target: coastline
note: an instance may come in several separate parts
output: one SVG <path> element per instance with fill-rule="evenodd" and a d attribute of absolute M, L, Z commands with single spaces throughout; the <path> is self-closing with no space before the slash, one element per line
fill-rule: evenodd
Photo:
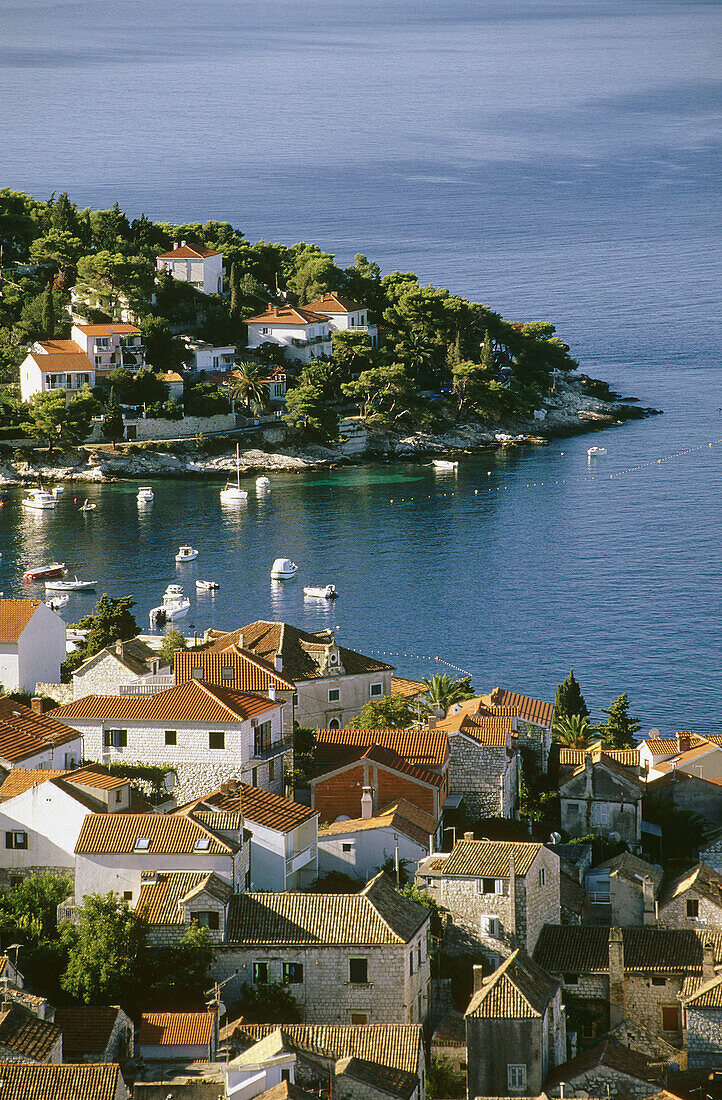
<path fill-rule="evenodd" d="M 634 419 L 661 414 L 661 410 L 639 406 L 634 399 L 611 393 L 606 383 L 580 375 L 562 381 L 532 418 L 489 424 L 466 422 L 452 424 L 447 431 L 417 431 L 409 434 L 381 435 L 368 431 L 364 447 L 349 453 L 340 446 L 334 448 L 311 444 L 267 450 L 258 445 L 241 451 L 240 471 L 247 474 L 332 467 L 339 465 L 355 465 L 477 453 L 502 447 L 545 446 L 551 439 L 597 431 Z M 108 445 L 86 445 L 75 454 L 53 464 L 0 457 L 0 486 L 20 485 L 40 480 L 96 483 L 143 478 L 227 478 L 235 469 L 235 436 L 228 438 L 228 454 L 209 456 L 199 451 L 194 441 L 170 443 L 119 444 L 115 451 Z"/>

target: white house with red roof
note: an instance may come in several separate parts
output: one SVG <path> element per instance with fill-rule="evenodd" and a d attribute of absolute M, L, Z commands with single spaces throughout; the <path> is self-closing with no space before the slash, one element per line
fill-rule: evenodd
<path fill-rule="evenodd" d="M 41 599 L 0 599 L 0 683 L 6 692 L 21 690 L 34 692 L 37 682 L 58 682 L 60 678 L 60 667 L 66 656 L 66 625 L 60 616 L 46 606 Z"/>
<path fill-rule="evenodd" d="M 100 324 L 73 324 L 70 340 L 37 341 L 32 346 L 20 369 L 21 394 L 23 401 L 28 401 L 37 393 L 63 388 L 70 394 L 82 389 L 86 385 L 95 386 L 100 374 L 121 367 L 136 370 L 145 365 L 145 352 L 141 329 L 132 324 L 120 322 L 108 322 Z"/>
<path fill-rule="evenodd" d="M 344 331 L 349 330 L 368 334 L 372 347 L 378 347 L 378 327 L 370 322 L 368 308 L 340 295 L 334 291 L 330 291 L 311 302 L 305 304 L 303 308 L 327 316 L 331 331 Z"/>
<path fill-rule="evenodd" d="M 368 333 L 373 346 L 377 346 L 378 328 L 369 324 L 368 311 L 366 307 L 331 292 L 313 302 L 302 306 L 268 304 L 267 310 L 262 314 L 249 318 L 246 323 L 248 328 L 248 351 L 252 350 L 267 342 L 278 344 L 284 347 L 288 357 L 306 363 L 321 356 L 330 356 L 332 349 L 331 332 L 350 330 Z"/>
<path fill-rule="evenodd" d="M 71 338 L 92 363 L 96 371 L 109 371 L 122 366 L 135 371 L 145 365 L 145 347 L 142 342 L 142 330 L 135 325 L 113 321 L 100 324 L 74 324 L 71 330 Z"/>
<path fill-rule="evenodd" d="M 184 240 L 179 243 L 174 243 L 173 249 L 158 256 L 156 260 L 158 272 L 167 271 L 177 280 L 189 283 L 198 291 L 207 295 L 221 293 L 223 289 L 223 256 L 221 252 L 201 245 L 190 245 Z"/>

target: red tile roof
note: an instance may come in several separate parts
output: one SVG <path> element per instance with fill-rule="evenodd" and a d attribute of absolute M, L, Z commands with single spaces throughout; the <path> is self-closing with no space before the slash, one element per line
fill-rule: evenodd
<path fill-rule="evenodd" d="M 197 649 L 176 651 L 174 655 L 174 672 L 177 685 L 193 678 L 193 670 L 199 668 L 203 670 L 203 681 L 244 691 L 266 692 L 272 687 L 278 690 L 295 691 L 295 686 L 293 682 L 276 671 L 272 663 L 233 643 L 224 649 Z M 232 670 L 234 679 L 229 680 L 223 673 L 225 669 Z"/>
<path fill-rule="evenodd" d="M 304 304 L 303 309 L 324 314 L 344 313 L 355 312 L 364 309 L 365 307 L 348 298 L 342 297 L 334 292 L 327 292 L 320 298 Z"/>
<path fill-rule="evenodd" d="M 269 310 L 265 313 L 247 319 L 245 324 L 256 324 L 261 323 L 265 324 L 303 326 L 323 322 L 328 319 L 323 315 L 304 308 L 289 306 L 280 306 Z"/>
<path fill-rule="evenodd" d="M 77 731 L 56 720 L 50 713 L 38 714 L 9 697 L 0 697 L 0 759 L 16 764 L 25 759 L 45 751 L 51 746 L 55 746 L 79 739 Z"/>
<path fill-rule="evenodd" d="M 190 246 L 185 243 L 167 252 L 159 255 L 157 259 L 202 259 L 217 255 L 223 255 L 220 251 L 208 248 L 202 245 Z"/>
<path fill-rule="evenodd" d="M 367 760 L 389 770 L 396 771 L 420 782 L 440 788 L 444 782 L 444 777 L 438 773 L 419 765 L 411 763 L 394 751 L 379 744 L 374 744 L 367 748 L 361 747 L 344 759 L 328 766 L 310 780 L 312 786 L 326 779 L 330 773 L 334 774 L 356 766 L 362 761 Z"/>
<path fill-rule="evenodd" d="M 42 1065 L 23 1063 L 0 1063 L 0 1076 L 3 1100 L 115 1100 L 124 1084 L 118 1064 L 62 1064 Z"/>
<path fill-rule="evenodd" d="M 37 366 L 43 373 L 74 372 L 92 373 L 95 369 L 94 365 L 84 353 L 79 349 L 75 352 L 62 352 L 46 354 L 38 353 L 31 353 L 31 357 Z"/>
<path fill-rule="evenodd" d="M 41 348 L 48 354 L 82 353 L 82 350 L 76 342 L 72 340 L 54 340 L 38 342 Z"/>
<path fill-rule="evenodd" d="M 516 876 L 525 876 L 544 846 L 540 843 L 478 840 L 463 840 L 456 843 L 450 855 L 442 862 L 438 873 L 443 876 L 452 875 L 483 877 L 508 877 L 510 873 L 511 860 L 513 856 Z"/>
<path fill-rule="evenodd" d="M 25 768 L 13 768 L 0 786 L 0 803 L 16 797 L 36 785 L 58 777 L 68 776 L 70 772 L 63 770 Z"/>
<path fill-rule="evenodd" d="M 318 816 L 318 812 L 305 805 L 284 798 L 278 795 L 241 782 L 237 780 L 230 780 L 218 789 L 177 809 L 176 813 L 190 813 L 204 806 L 210 807 L 220 813 L 240 813 L 251 822 L 277 831 L 286 833 L 314 817 Z M 209 817 L 206 823 L 211 823 L 214 817 Z"/>
<path fill-rule="evenodd" d="M 141 329 L 134 325 L 126 323 L 117 322 L 113 322 L 86 325 L 80 324 L 76 324 L 72 327 L 77 328 L 87 336 L 109 336 L 114 334 L 123 335 L 133 334 L 138 335 L 142 334 Z"/>
<path fill-rule="evenodd" d="M 430 767 L 444 767 L 449 757 L 448 737 L 444 731 L 432 730 L 400 729 L 318 729 L 316 736 L 316 760 L 320 763 L 341 761 L 357 749 L 365 749 L 375 745 L 388 749 L 410 763 Z"/>
<path fill-rule="evenodd" d="M 172 1045 L 187 1046 L 210 1045 L 213 1033 L 214 1019 L 212 1013 L 142 1013 L 138 1041 L 142 1045 Z"/>
<path fill-rule="evenodd" d="M 69 1061 L 75 1060 L 82 1061 L 84 1056 L 98 1056 L 104 1054 L 121 1010 L 119 1006 L 78 1005 L 76 1006 L 58 1007 L 55 1011 L 55 1022 L 60 1028 L 63 1034 L 63 1056 Z"/>
<path fill-rule="evenodd" d="M 228 689 L 194 680 L 188 681 L 151 695 L 127 696 L 110 696 L 90 695 L 57 708 L 51 713 L 63 718 L 74 719 L 113 720 L 158 722 L 173 721 L 177 722 L 226 723 L 244 721 L 264 712 L 278 707 L 278 703 L 262 696 Z"/>
<path fill-rule="evenodd" d="M 226 855 L 236 850 L 231 842 L 218 837 L 210 830 L 188 816 L 157 814 L 89 814 L 85 819 L 75 847 L 76 854 L 133 853 L 144 855 L 191 854 L 201 858 L 211 855 Z M 140 849 L 135 846 L 138 838 L 148 838 L 148 846 Z M 208 847 L 196 848 L 196 842 L 208 840 Z"/>
<path fill-rule="evenodd" d="M 135 913 L 149 924 L 174 925 L 185 924 L 185 914 L 179 902 L 203 892 L 207 892 L 225 904 L 232 894 L 232 887 L 212 872 L 150 872 L 155 877 L 145 879 L 142 873 L 140 892 Z"/>
<path fill-rule="evenodd" d="M 22 599 L 0 598 L 0 642 L 17 642 L 25 628 L 42 601 L 35 599 Z"/>

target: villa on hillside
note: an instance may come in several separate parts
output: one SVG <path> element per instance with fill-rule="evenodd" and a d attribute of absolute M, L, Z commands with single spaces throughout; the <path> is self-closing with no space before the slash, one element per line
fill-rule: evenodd
<path fill-rule="evenodd" d="M 248 350 L 252 350 L 267 342 L 278 344 L 284 347 L 288 357 L 305 363 L 321 356 L 330 356 L 332 349 L 331 336 L 333 332 L 350 330 L 367 333 L 373 347 L 378 346 L 378 327 L 374 324 L 370 324 L 367 307 L 330 292 L 304 306 L 276 305 L 269 303 L 266 312 L 247 319 L 248 333 Z"/>
<path fill-rule="evenodd" d="M 103 374 L 120 367 L 136 370 L 145 365 L 145 347 L 142 342 L 142 330 L 131 323 L 109 322 L 101 324 L 73 324 L 70 340 L 35 341 L 20 368 L 21 394 L 23 401 L 29 401 L 35 394 L 63 388 L 70 394 L 82 389 L 86 385 L 94 386 L 102 380 Z"/>
<path fill-rule="evenodd" d="M 158 272 L 168 271 L 175 280 L 190 283 L 198 292 L 209 295 L 223 292 L 223 253 L 200 245 L 191 246 L 184 240 L 179 243 L 174 243 L 173 249 L 157 256 L 156 263 Z"/>

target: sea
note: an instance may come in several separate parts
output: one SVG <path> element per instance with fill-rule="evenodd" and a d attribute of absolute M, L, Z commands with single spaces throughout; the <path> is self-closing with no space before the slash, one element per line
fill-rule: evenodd
<path fill-rule="evenodd" d="M 105 0 L 0 0 L 0 184 L 44 197 L 66 190 L 79 205 L 106 209 L 117 200 L 129 215 L 178 222 L 230 221 L 252 240 L 316 242 L 347 265 L 356 253 L 482 302 L 511 319 L 550 319 L 585 370 L 664 415 L 537 447 L 462 458 L 457 474 L 438 475 L 426 461 L 273 475 L 271 493 L 258 498 L 250 476 L 248 505 L 228 514 L 212 481 L 157 482 L 153 506 L 139 511 L 131 483 L 67 486 L 57 512 L 39 516 L 21 509 L 17 489 L 0 512 L 0 584 L 6 595 L 43 591 L 20 580 L 24 567 L 56 557 L 112 595 L 132 594 L 141 626 L 169 582 L 182 582 L 193 602 L 184 628 L 235 627 L 257 618 L 283 619 L 306 629 L 332 628 L 340 644 L 378 655 L 411 677 L 467 670 L 480 691 L 499 685 L 547 699 L 572 666 L 594 716 L 625 690 L 644 729 L 719 731 L 721 710 L 722 414 L 719 163 L 722 6 L 715 0 L 322 0 Z M 299 581 L 273 588 L 268 569 L 277 554 L 299 562 Z M 303 584 L 332 582 L 341 594 L 333 604 L 303 597 Z M 64 616 L 71 622 L 92 609 L 93 595 L 73 596 Z M 173 556 L 181 542 L 200 549 L 196 563 L 176 567 Z M 219 581 L 216 594 L 195 593 L 197 577 Z M 587 459 L 591 444 L 604 445 L 607 456 Z M 77 511 L 86 495 L 98 508 Z"/>

